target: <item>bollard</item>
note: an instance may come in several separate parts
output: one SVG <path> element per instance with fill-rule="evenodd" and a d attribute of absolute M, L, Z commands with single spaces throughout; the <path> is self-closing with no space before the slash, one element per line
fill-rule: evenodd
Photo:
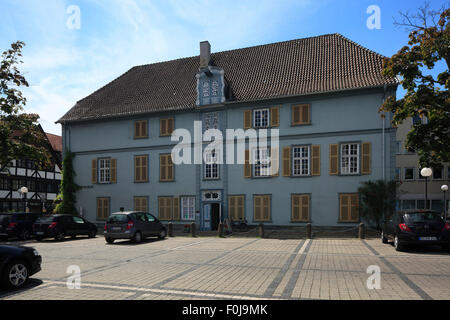
<path fill-rule="evenodd" d="M 359 228 L 359 238 L 361 239 L 365 239 L 365 228 L 364 223 L 360 223 Z"/>
<path fill-rule="evenodd" d="M 191 225 L 191 233 L 192 237 L 196 237 L 196 226 L 195 222 L 192 222 Z"/>
<path fill-rule="evenodd" d="M 223 223 L 219 223 L 218 228 L 218 237 L 223 237 L 224 235 L 223 236 L 224 231 L 224 227 Z"/>
<path fill-rule="evenodd" d="M 169 237 L 173 237 L 173 226 L 172 222 L 169 222 L 168 225 L 168 235 Z"/>
<path fill-rule="evenodd" d="M 259 226 L 259 236 L 260 238 L 264 238 L 264 227 L 263 223 L 260 223 Z"/>
<path fill-rule="evenodd" d="M 308 239 L 312 239 L 312 227 L 311 223 L 307 223 L 306 228 L 306 238 Z"/>

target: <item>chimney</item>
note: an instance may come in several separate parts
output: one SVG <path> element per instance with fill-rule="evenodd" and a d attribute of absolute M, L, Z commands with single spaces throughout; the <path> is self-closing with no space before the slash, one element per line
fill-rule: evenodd
<path fill-rule="evenodd" d="M 200 43 L 200 68 L 206 68 L 208 67 L 210 62 L 211 46 L 209 42 L 207 41 L 203 41 L 201 42 Z"/>

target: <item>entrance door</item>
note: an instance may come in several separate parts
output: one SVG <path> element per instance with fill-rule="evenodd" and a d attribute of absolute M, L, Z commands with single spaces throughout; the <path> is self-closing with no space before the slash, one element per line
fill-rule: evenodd
<path fill-rule="evenodd" d="M 211 229 L 214 230 L 218 230 L 218 226 L 220 221 L 220 204 L 218 203 L 212 203 L 211 206 Z"/>

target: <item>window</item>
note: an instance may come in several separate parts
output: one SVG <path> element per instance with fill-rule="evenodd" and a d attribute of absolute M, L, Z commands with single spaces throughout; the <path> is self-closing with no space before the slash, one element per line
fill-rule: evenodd
<path fill-rule="evenodd" d="M 244 195 L 239 195 L 237 196 L 229 196 L 228 199 L 228 204 L 229 216 L 232 220 L 236 221 L 241 220 L 245 220 Z"/>
<path fill-rule="evenodd" d="M 270 221 L 271 219 L 271 200 L 270 195 L 255 195 L 254 198 L 254 221 Z"/>
<path fill-rule="evenodd" d="M 256 128 L 265 128 L 269 127 L 269 109 L 259 109 L 253 111 L 253 127 Z"/>
<path fill-rule="evenodd" d="M 416 116 L 412 118 L 412 124 L 415 125 L 424 124 L 428 124 L 428 118 L 425 116 Z"/>
<path fill-rule="evenodd" d="M 306 176 L 310 175 L 310 147 L 308 146 L 304 146 L 300 147 L 293 147 L 293 175 L 296 176 Z"/>
<path fill-rule="evenodd" d="M 302 125 L 309 124 L 311 123 L 310 114 L 311 109 L 309 104 L 301 104 L 299 105 L 293 105 L 292 108 L 291 124 L 294 125 Z"/>
<path fill-rule="evenodd" d="M 146 138 L 148 137 L 148 124 L 147 120 L 138 120 L 134 122 L 134 137 L 135 139 Z"/>
<path fill-rule="evenodd" d="M 402 148 L 401 148 L 402 146 L 401 141 L 396 141 L 396 154 L 401 154 L 402 152 Z"/>
<path fill-rule="evenodd" d="M 135 169 L 135 182 L 148 182 L 148 155 L 144 155 L 142 156 L 136 156 L 134 157 Z"/>
<path fill-rule="evenodd" d="M 414 180 L 415 178 L 415 168 L 404 168 L 404 180 Z"/>
<path fill-rule="evenodd" d="M 181 214 L 182 220 L 186 220 L 190 221 L 195 220 L 195 197 L 182 197 L 181 200 Z"/>
<path fill-rule="evenodd" d="M 340 221 L 343 222 L 358 222 L 359 220 L 359 195 L 357 194 L 340 194 Z"/>
<path fill-rule="evenodd" d="M 0 190 L 9 190 L 9 180 L 5 177 L 0 177 Z"/>
<path fill-rule="evenodd" d="M 270 158 L 269 149 L 267 148 L 260 148 L 258 149 L 254 149 L 253 155 L 255 160 L 253 168 L 254 168 L 253 173 L 254 177 L 265 177 L 270 176 Z"/>
<path fill-rule="evenodd" d="M 148 212 L 148 198 L 146 197 L 134 197 L 134 211 Z"/>
<path fill-rule="evenodd" d="M 72 217 L 73 221 L 78 224 L 83 224 L 85 223 L 84 220 L 78 217 Z"/>
<path fill-rule="evenodd" d="M 359 158 L 360 148 L 359 143 L 348 143 L 341 145 L 341 174 L 359 174 Z"/>
<path fill-rule="evenodd" d="M 205 153 L 206 159 L 206 161 L 204 167 L 204 178 L 207 179 L 218 179 L 219 177 L 219 172 L 218 159 L 217 152 L 214 150 Z"/>
<path fill-rule="evenodd" d="M 160 157 L 160 181 L 174 181 L 174 169 L 171 154 L 161 154 Z"/>
<path fill-rule="evenodd" d="M 307 222 L 311 219 L 309 218 L 310 208 L 310 195 L 308 194 L 293 194 L 295 195 L 291 195 L 291 221 L 294 222 Z"/>
<path fill-rule="evenodd" d="M 442 180 L 443 178 L 443 168 L 438 169 L 434 168 L 432 169 L 433 173 L 433 180 Z"/>
<path fill-rule="evenodd" d="M 162 220 L 171 220 L 172 218 L 173 204 L 173 197 L 159 197 L 158 200 L 158 205 L 159 219 Z"/>
<path fill-rule="evenodd" d="M 105 220 L 108 218 L 110 210 L 109 207 L 109 198 L 97 198 L 97 220 Z"/>
<path fill-rule="evenodd" d="M 99 175 L 98 179 L 99 183 L 109 183 L 111 179 L 110 170 L 110 159 L 99 159 Z"/>
<path fill-rule="evenodd" d="M 402 200 L 402 209 L 405 210 L 412 209 L 416 209 L 416 201 L 414 200 Z M 423 201 L 421 205 L 425 204 L 424 203 Z"/>
<path fill-rule="evenodd" d="M 218 112 L 212 112 L 204 114 L 203 123 L 203 130 L 205 131 L 209 129 L 219 129 L 219 116 Z"/>
<path fill-rule="evenodd" d="M 162 118 L 164 119 L 160 119 L 160 136 L 170 136 L 172 133 L 174 129 L 174 118 Z"/>

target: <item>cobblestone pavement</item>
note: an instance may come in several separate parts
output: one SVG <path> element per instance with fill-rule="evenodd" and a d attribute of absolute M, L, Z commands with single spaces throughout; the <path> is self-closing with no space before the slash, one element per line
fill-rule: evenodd
<path fill-rule="evenodd" d="M 104 300 L 125 299 L 340 299 L 450 299 L 450 254 L 440 252 L 439 248 L 421 249 L 404 253 L 396 252 L 391 245 L 382 244 L 378 239 L 365 240 L 353 239 L 322 239 L 308 240 L 294 239 L 286 240 L 249 238 L 185 237 L 170 238 L 162 241 L 148 240 L 140 244 L 134 244 L 128 241 L 119 241 L 112 245 L 107 245 L 102 237 L 90 239 L 67 240 L 59 243 L 52 240 L 41 242 L 31 242 L 26 244 L 37 249 L 43 258 L 42 271 L 34 275 L 25 289 L 12 292 L 0 291 L 0 299 L 99 299 Z M 69 265 L 78 265 L 81 270 L 81 289 L 68 289 L 66 283 L 69 276 L 66 272 Z M 381 289 L 367 289 L 367 280 L 370 276 L 366 269 L 372 265 L 380 266 L 381 274 Z"/>

